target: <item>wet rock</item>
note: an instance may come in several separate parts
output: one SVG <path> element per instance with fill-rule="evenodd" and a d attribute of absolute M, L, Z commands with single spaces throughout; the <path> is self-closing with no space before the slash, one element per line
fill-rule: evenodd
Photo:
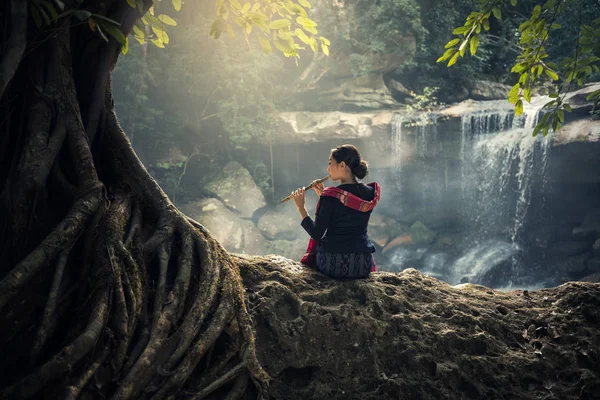
<path fill-rule="evenodd" d="M 587 242 L 575 241 L 564 241 L 562 242 L 558 242 L 551 246 L 551 250 L 553 254 L 559 257 L 566 257 L 575 255 L 583 253 L 590 250 L 590 246 Z"/>
<path fill-rule="evenodd" d="M 249 172 L 239 163 L 233 161 L 228 163 L 215 179 L 210 182 L 205 188 L 207 192 L 221 200 L 226 206 L 237 214 L 244 218 L 250 219 L 256 210 L 266 206 L 266 202 L 264 196 L 261 191 L 255 183 Z"/>
<path fill-rule="evenodd" d="M 570 257 L 557 263 L 553 266 L 552 270 L 556 271 L 560 273 L 564 273 L 570 276 L 576 276 L 582 272 L 586 270 L 586 264 L 592 255 L 591 253 L 586 253 L 581 255 Z"/>
<path fill-rule="evenodd" d="M 380 247 L 385 247 L 390 240 L 400 234 L 404 231 L 404 227 L 399 223 L 390 217 L 379 214 L 373 213 L 369 220 L 368 233 L 370 239 Z"/>
<path fill-rule="evenodd" d="M 424 224 L 422 222 L 416 221 L 410 228 L 408 232 L 412 240 L 415 244 L 424 245 L 429 245 L 434 241 L 436 234 Z"/>

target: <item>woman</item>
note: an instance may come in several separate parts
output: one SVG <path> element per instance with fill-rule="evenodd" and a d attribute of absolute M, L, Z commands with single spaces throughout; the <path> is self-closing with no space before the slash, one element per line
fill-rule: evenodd
<path fill-rule="evenodd" d="M 298 189 L 292 193 L 294 201 L 302 218 L 302 226 L 311 237 L 307 251 L 301 262 L 316 268 L 322 273 L 335 278 L 363 278 L 368 276 L 370 272 L 376 270 L 373 255 L 375 248 L 369 239 L 367 233 L 367 227 L 370 215 L 380 198 L 380 189 L 377 183 L 362 184 L 357 181 L 364 178 L 368 172 L 368 163 L 363 159 L 355 146 L 346 144 L 331 150 L 327 171 L 333 181 L 341 181 L 339 186 L 326 188 L 321 184 L 313 187 L 319 198 L 314 223 L 305 207 L 305 193 L 303 189 Z"/>

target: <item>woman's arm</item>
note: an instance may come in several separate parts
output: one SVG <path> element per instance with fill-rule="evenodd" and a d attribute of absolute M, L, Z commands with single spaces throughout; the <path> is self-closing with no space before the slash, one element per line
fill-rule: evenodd
<path fill-rule="evenodd" d="M 319 209 L 316 213 L 314 223 L 307 212 L 305 216 L 303 216 L 301 211 L 302 220 L 301 225 L 314 240 L 321 240 L 325 233 L 330 223 L 332 215 L 332 198 L 321 197 L 320 202 Z M 303 212 L 306 212 L 305 207 Z"/>

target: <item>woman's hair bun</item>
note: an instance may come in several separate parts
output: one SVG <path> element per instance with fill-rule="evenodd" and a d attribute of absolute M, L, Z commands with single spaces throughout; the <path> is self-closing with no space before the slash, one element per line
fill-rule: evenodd
<path fill-rule="evenodd" d="M 358 164 L 358 165 L 353 168 L 352 169 L 352 173 L 355 177 L 359 179 L 363 179 L 368 173 L 368 164 L 363 158 Z"/>

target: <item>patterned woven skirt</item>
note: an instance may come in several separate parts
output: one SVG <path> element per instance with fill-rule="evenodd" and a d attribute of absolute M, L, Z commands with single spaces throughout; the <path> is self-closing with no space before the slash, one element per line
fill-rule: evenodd
<path fill-rule="evenodd" d="M 374 261 L 372 253 L 336 253 L 322 252 L 318 251 L 316 254 L 317 271 L 334 278 L 364 278 L 368 277 L 372 269 Z"/>

